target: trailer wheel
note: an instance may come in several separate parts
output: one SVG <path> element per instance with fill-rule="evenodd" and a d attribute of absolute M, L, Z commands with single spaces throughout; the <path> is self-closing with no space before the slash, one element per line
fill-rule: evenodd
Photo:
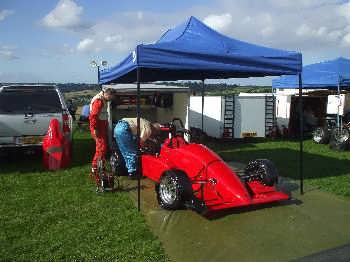
<path fill-rule="evenodd" d="M 333 139 L 330 142 L 329 146 L 331 150 L 336 151 L 344 151 L 348 149 L 348 143 L 346 142 L 339 142 Z"/>
<path fill-rule="evenodd" d="M 278 172 L 273 162 L 267 159 L 257 159 L 249 162 L 245 169 L 245 174 L 249 176 L 252 180 L 257 180 L 261 181 L 264 185 L 268 186 L 272 186 L 277 183 L 278 179 Z"/>
<path fill-rule="evenodd" d="M 340 144 L 345 143 L 347 143 L 350 137 L 350 133 L 348 129 L 346 128 L 338 129 L 340 128 L 336 128 L 332 130 L 332 140 L 333 140 Z"/>
<path fill-rule="evenodd" d="M 344 151 L 347 149 L 350 135 L 349 130 L 346 128 L 338 129 L 340 128 L 334 128 L 332 131 L 331 139 L 330 144 L 330 149 L 334 150 L 335 151 Z"/>
<path fill-rule="evenodd" d="M 329 141 L 329 133 L 327 127 L 317 127 L 313 132 L 313 141 L 318 144 L 327 144 Z"/>
<path fill-rule="evenodd" d="M 180 209 L 185 207 L 186 201 L 190 200 L 193 194 L 192 190 L 192 186 L 190 181 L 186 174 L 182 173 L 183 172 L 168 171 L 161 177 L 159 183 L 156 184 L 156 190 L 158 202 L 160 206 L 165 209 L 172 210 Z"/>

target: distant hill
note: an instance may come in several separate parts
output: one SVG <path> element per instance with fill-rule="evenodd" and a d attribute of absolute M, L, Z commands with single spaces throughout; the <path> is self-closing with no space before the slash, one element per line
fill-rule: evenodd
<path fill-rule="evenodd" d="M 234 84 L 218 83 L 214 84 L 205 84 L 205 89 L 206 95 L 230 95 L 237 94 L 242 92 L 247 93 L 266 93 L 271 92 L 271 86 L 242 86 Z M 187 81 L 189 82 L 157 82 L 156 84 L 164 85 L 179 86 L 186 86 L 190 87 L 191 90 L 197 92 L 201 92 L 202 88 L 202 86 L 200 82 L 191 82 Z"/>
<path fill-rule="evenodd" d="M 242 92 L 253 93 L 260 93 L 271 92 L 271 86 L 242 86 L 233 84 L 219 83 L 214 84 L 205 84 L 205 90 L 208 95 L 221 95 L 234 94 Z M 62 92 L 72 92 L 88 90 L 93 90 L 97 91 L 100 90 L 100 86 L 96 84 L 78 83 L 39 83 L 42 84 L 54 84 L 58 86 Z M 193 91 L 201 91 L 202 87 L 200 82 L 186 81 L 188 82 L 156 82 L 155 84 L 161 85 L 182 86 L 187 86 Z M 0 85 L 15 84 L 19 83 L 0 83 Z M 38 84 L 36 83 L 25 83 L 26 84 Z M 25 84 L 21 83 L 19 84 Z"/>
<path fill-rule="evenodd" d="M 76 83 L 39 83 L 42 84 L 53 84 L 57 85 L 59 89 L 63 92 L 66 99 L 70 99 L 75 104 L 80 106 L 89 103 L 92 97 L 100 90 L 100 86 L 96 84 Z M 230 95 L 237 94 L 241 92 L 250 93 L 264 93 L 271 92 L 271 86 L 243 86 L 221 83 L 215 84 L 205 84 L 205 91 L 206 95 L 212 96 L 217 95 Z M 155 82 L 160 85 L 183 86 L 188 86 L 192 91 L 197 93 L 201 92 L 202 87 L 200 82 L 194 82 L 189 81 L 187 82 Z M 20 84 L 18 83 L 0 83 L 0 85 L 16 84 Z M 38 83 L 19 83 L 21 84 L 36 84 Z"/>
<path fill-rule="evenodd" d="M 62 92 L 68 92 L 88 90 L 98 90 L 100 89 L 99 85 L 95 84 L 77 83 L 40 83 L 38 84 L 57 85 Z M 1 85 L 18 84 L 29 84 L 34 85 L 39 83 L 0 83 L 0 87 Z"/>

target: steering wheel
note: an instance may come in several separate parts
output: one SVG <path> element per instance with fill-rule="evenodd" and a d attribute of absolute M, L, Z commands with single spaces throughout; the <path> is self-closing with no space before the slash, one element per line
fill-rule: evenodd
<path fill-rule="evenodd" d="M 149 139 L 143 144 L 143 145 L 141 149 L 142 154 L 143 153 L 150 154 L 156 154 L 160 152 L 161 146 L 161 145 L 158 140 L 154 139 L 153 140 Z"/>
<path fill-rule="evenodd" d="M 191 135 L 191 134 L 190 130 L 184 128 L 184 125 L 181 119 L 179 118 L 173 118 L 171 122 L 170 121 L 170 125 L 172 128 L 172 135 L 179 135 L 184 136 L 184 134 L 186 134 Z M 178 123 L 179 123 L 179 127 L 175 124 Z"/>

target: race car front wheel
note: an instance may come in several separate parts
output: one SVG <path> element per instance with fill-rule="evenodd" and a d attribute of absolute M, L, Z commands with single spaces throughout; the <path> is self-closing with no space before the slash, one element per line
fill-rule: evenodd
<path fill-rule="evenodd" d="M 159 183 L 156 184 L 156 190 L 158 202 L 161 207 L 165 209 L 174 210 L 184 208 L 186 201 L 190 200 L 193 193 L 191 183 L 187 175 L 181 172 L 169 171 L 163 175 L 160 179 Z"/>
<path fill-rule="evenodd" d="M 268 186 L 272 186 L 277 183 L 278 179 L 278 172 L 273 162 L 267 159 L 257 159 L 249 162 L 245 169 L 245 176 L 248 181 L 252 181 L 255 180 L 261 181 L 264 185 Z"/>

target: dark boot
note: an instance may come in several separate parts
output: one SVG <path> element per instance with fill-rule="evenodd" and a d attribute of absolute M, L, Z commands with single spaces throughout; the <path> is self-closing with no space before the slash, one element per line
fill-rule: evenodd
<path fill-rule="evenodd" d="M 96 193 L 100 193 L 104 192 L 104 190 L 102 186 L 101 185 L 101 181 L 99 173 L 97 168 L 92 168 L 91 171 L 90 176 L 94 181 L 95 179 L 96 187 Z"/>

